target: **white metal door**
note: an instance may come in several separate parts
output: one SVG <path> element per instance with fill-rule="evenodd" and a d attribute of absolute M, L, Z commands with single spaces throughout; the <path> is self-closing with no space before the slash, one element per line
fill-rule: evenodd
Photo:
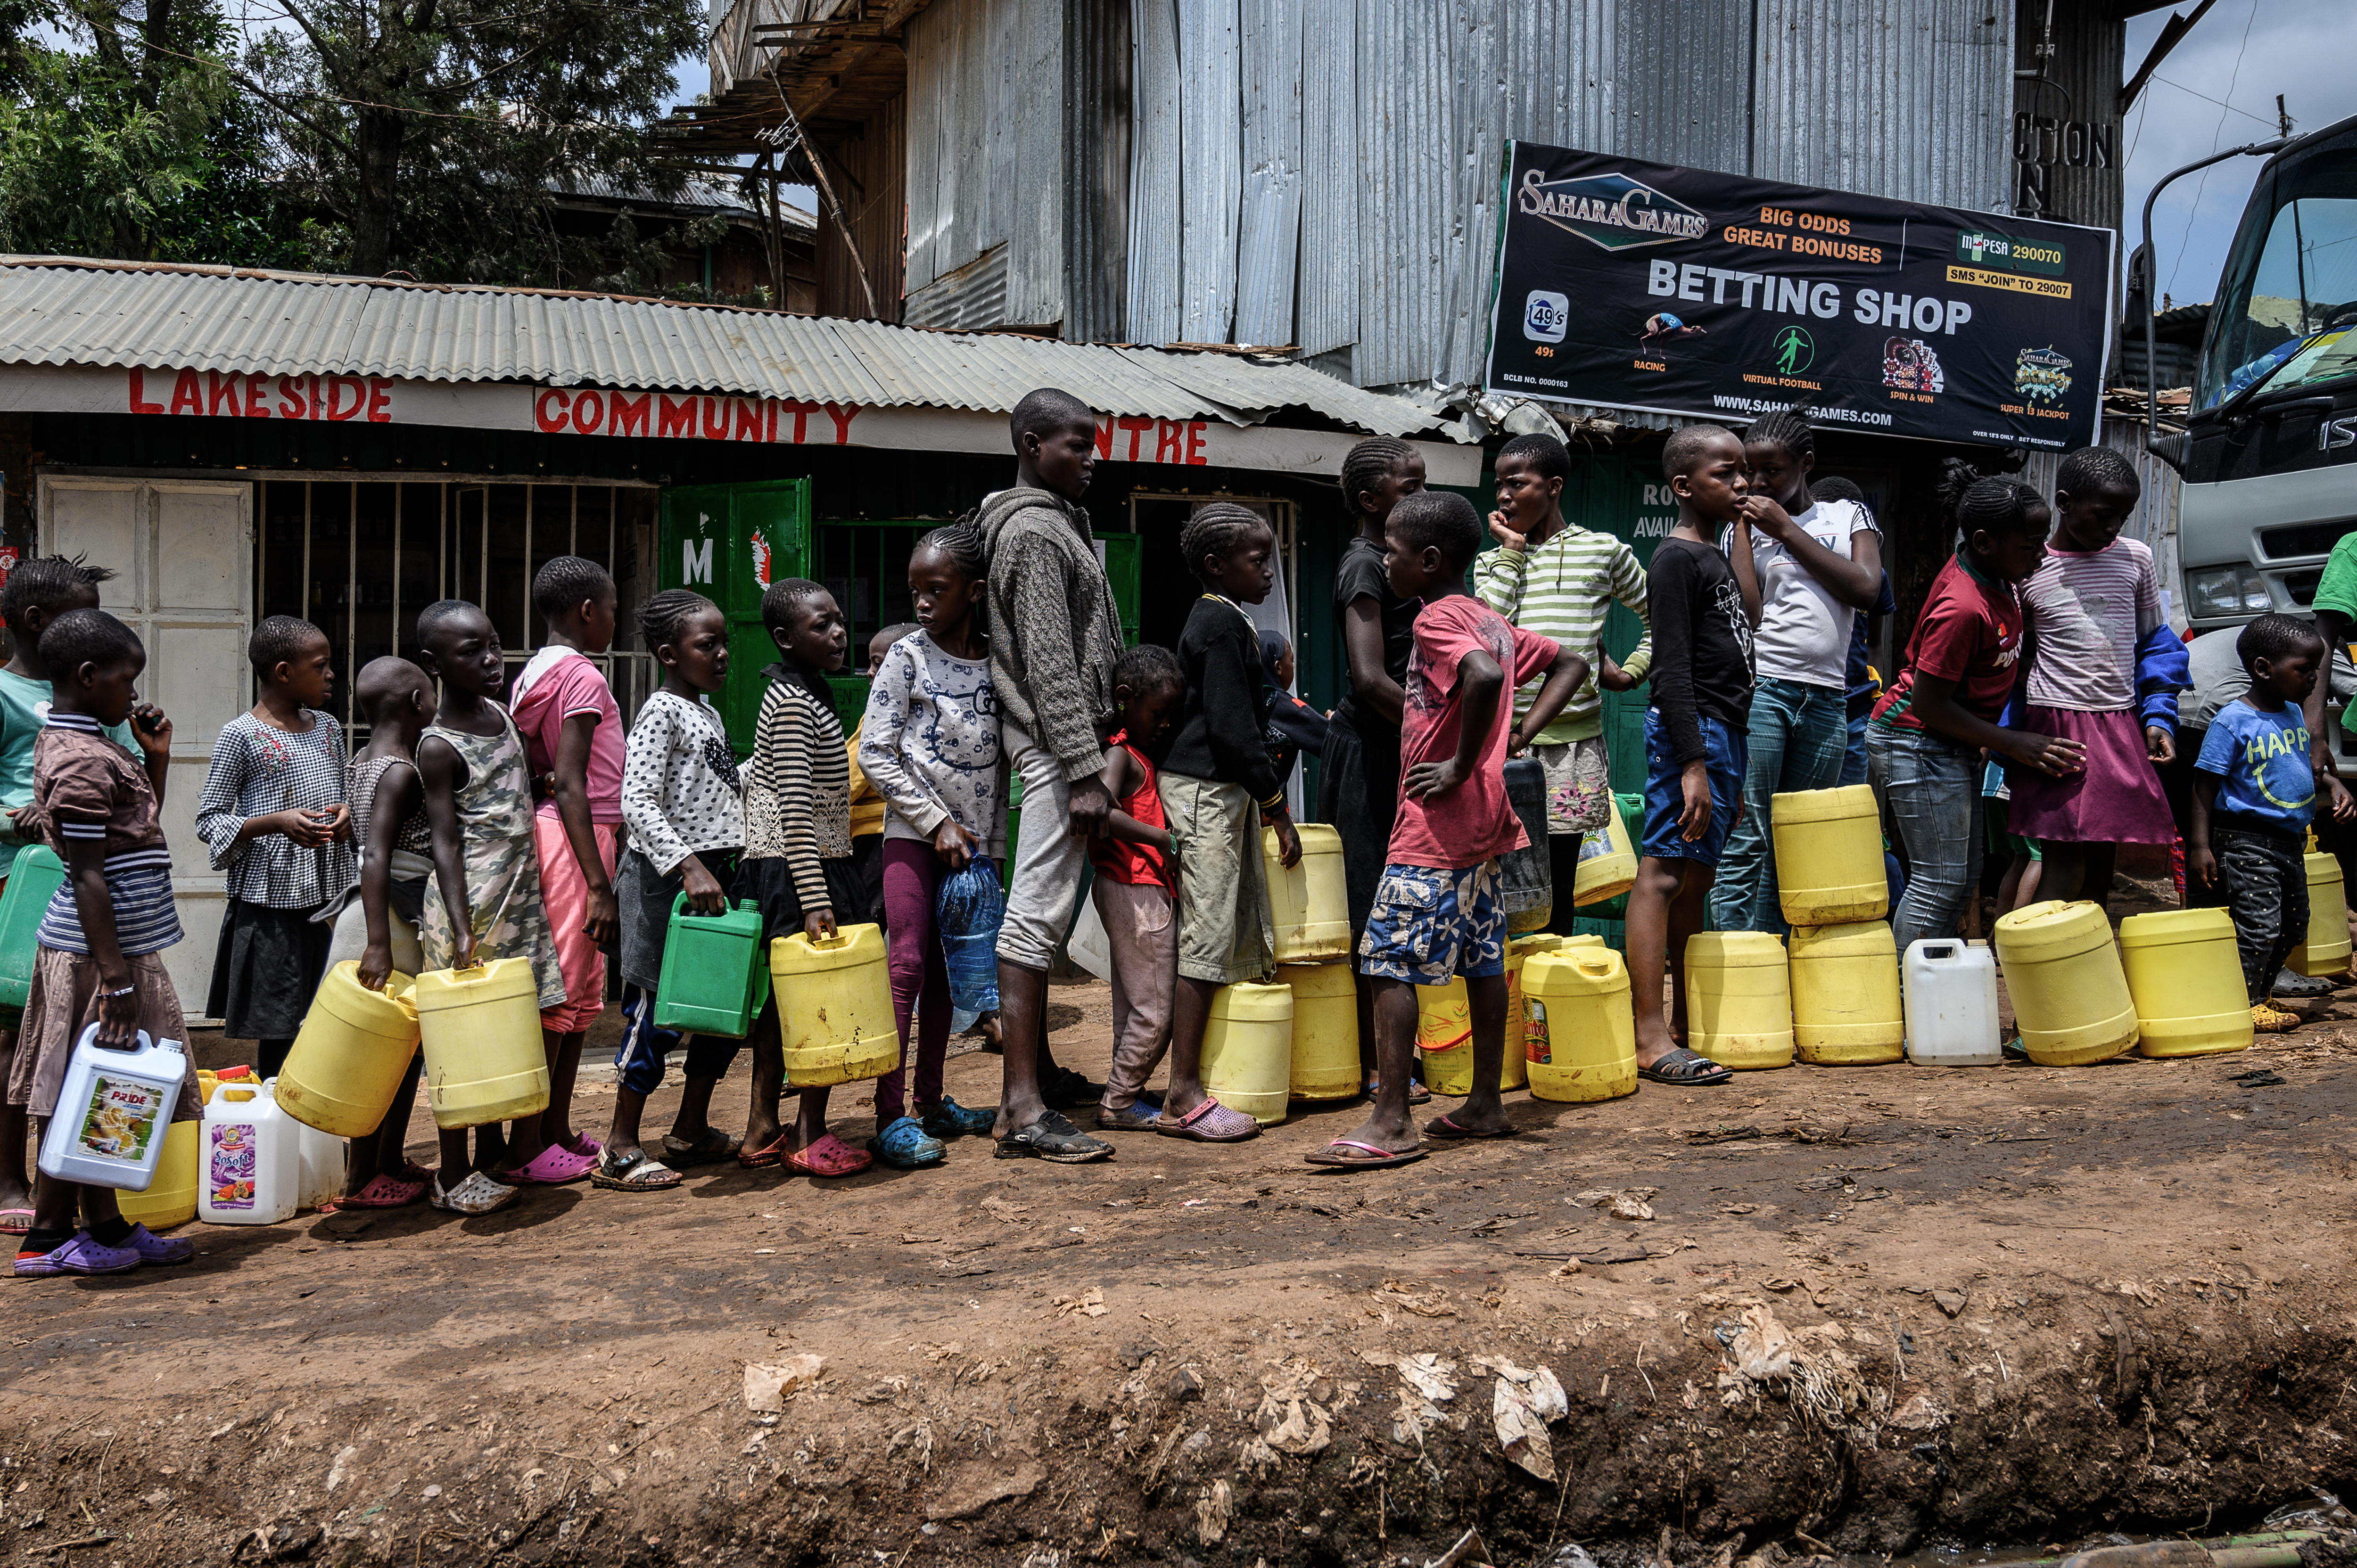
<path fill-rule="evenodd" d="M 162 706 L 174 723 L 174 746 L 162 818 L 174 855 L 173 886 L 184 938 L 164 959 L 190 1022 L 218 1022 L 203 1017 L 225 898 L 225 877 L 212 870 L 193 822 L 221 728 L 252 702 L 245 647 L 252 619 L 252 489 L 248 483 L 42 477 L 38 498 L 39 550 L 44 553 L 80 554 L 119 574 L 101 588 L 102 607 L 129 624 L 148 651 L 141 694 Z"/>

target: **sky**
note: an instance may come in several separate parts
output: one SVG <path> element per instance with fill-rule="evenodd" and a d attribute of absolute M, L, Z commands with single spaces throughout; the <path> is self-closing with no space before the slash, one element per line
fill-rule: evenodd
<path fill-rule="evenodd" d="M 2357 53 L 2357 6 L 2347 0 L 2220 0 L 2176 48 L 2126 116 L 2124 254 L 2141 241 L 2141 209 L 2152 187 L 2172 170 L 2217 150 L 2276 137 L 2275 95 L 2283 94 L 2296 131 L 2319 129 L 2357 113 L 2357 77 L 2348 63 Z M 2212 300 L 2244 204 L 2264 157 L 2247 157 L 2215 166 L 2169 187 L 2154 210 L 2153 231 L 2159 286 L 2178 306 Z M 2164 9 L 2128 20 L 2124 73 L 2135 72 L 2171 13 Z M 2195 0 L 2178 0 L 2177 11 L 2190 15 Z"/>

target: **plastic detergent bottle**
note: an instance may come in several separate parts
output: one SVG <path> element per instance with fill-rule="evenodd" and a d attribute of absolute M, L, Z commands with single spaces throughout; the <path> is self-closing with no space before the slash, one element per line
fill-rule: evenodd
<path fill-rule="evenodd" d="M 691 912 L 686 894 L 676 895 L 668 924 L 656 997 L 654 1023 L 658 1027 L 742 1039 L 769 993 L 768 967 L 761 962 L 762 921 L 758 903 L 749 899 L 711 916 Z"/>
<path fill-rule="evenodd" d="M 1907 1058 L 1917 1065 L 1965 1067 L 2002 1065 L 1997 973 L 1995 959 L 1986 945 L 1951 939 L 1921 939 L 1910 945 L 1903 961 L 1903 990 Z"/>
<path fill-rule="evenodd" d="M 899 1065 L 900 1047 L 892 1009 L 884 935 L 873 923 L 840 927 L 834 939 L 813 944 L 804 934 L 778 939 L 772 943 L 770 962 L 773 991 L 778 1005 L 788 1084 L 811 1089 L 878 1077 Z"/>
<path fill-rule="evenodd" d="M 1582 837 L 1573 897 L 1574 906 L 1582 907 L 1602 902 L 1627 893 L 1632 887 L 1640 865 L 1631 835 L 1616 804 L 1607 811 L 1605 824 Z"/>
<path fill-rule="evenodd" d="M 91 1023 L 81 1033 L 66 1065 L 54 1112 L 42 1138 L 37 1165 L 41 1174 L 63 1182 L 143 1192 L 152 1184 L 167 1139 L 167 1132 L 188 1068 L 179 1042 L 153 1040 L 142 1030 L 130 1050 L 117 1050 L 98 1044 L 99 1024 Z"/>
<path fill-rule="evenodd" d="M 1600 1101 L 1632 1094 L 1638 1086 L 1631 984 L 1620 955 L 1597 942 L 1532 954 L 1521 976 L 1523 1002 L 1523 1041 L 1530 1093 L 1536 1099 L 1563 1102 Z"/>
<path fill-rule="evenodd" d="M 1744 1070 L 1774 1069 L 1791 1065 L 1795 1048 L 1788 961 L 1783 944 L 1772 934 L 1748 931 L 1700 932 L 1688 939 L 1684 958 L 1689 1021 L 1688 1047 L 1731 1069 Z"/>
<path fill-rule="evenodd" d="M 1339 831 L 1322 823 L 1300 823 L 1297 828 L 1301 848 L 1301 857 L 1290 871 L 1281 865 L 1275 831 L 1263 831 L 1264 866 L 1268 885 L 1277 961 L 1282 963 L 1316 963 L 1350 957 L 1352 942 Z"/>
<path fill-rule="evenodd" d="M 277 1101 L 297 1122 L 339 1139 L 364 1136 L 380 1125 L 402 1083 L 421 1036 L 410 976 L 392 972 L 382 993 L 360 984 L 357 961 L 344 961 L 330 968 L 321 983 L 274 1085 Z"/>
<path fill-rule="evenodd" d="M 1292 1029 L 1288 1091 L 1294 1100 L 1320 1101 L 1355 1098 L 1362 1089 L 1355 979 L 1348 961 L 1318 964 L 1286 964 L 1276 972 L 1292 993 Z"/>
<path fill-rule="evenodd" d="M 261 1084 L 222 1082 L 205 1106 L 199 1145 L 199 1219 L 208 1223 L 230 1225 L 275 1224 L 292 1218 L 298 1210 L 301 1195 L 301 1154 L 297 1136 L 298 1127 Z"/>
<path fill-rule="evenodd" d="M 413 989 L 425 1058 L 424 1076 L 437 1128 L 455 1130 L 533 1115 L 548 1106 L 550 1085 L 537 1002 L 537 983 L 530 961 L 508 957 L 462 971 L 430 971 L 416 977 Z"/>
<path fill-rule="evenodd" d="M 2103 1061 L 2134 1048 L 2140 1041 L 2136 1013 L 2109 924 L 2100 908 L 2091 902 L 2042 901 L 2001 916 L 1993 929 L 1995 948 L 2027 1053 L 2032 1061 L 2044 1066 L 2077 1066 Z"/>
<path fill-rule="evenodd" d="M 65 869 L 59 856 L 44 844 L 33 844 L 19 851 L 0 894 L 0 1026 L 15 1027 L 27 999 L 38 945 L 38 929 L 42 915 L 65 879 Z"/>
<path fill-rule="evenodd" d="M 2197 1056 L 2248 1049 L 2255 1038 L 2233 921 L 2226 909 L 2212 908 L 2148 913 L 2126 918 L 2119 928 L 2119 943 L 2127 985 L 2137 1014 L 2140 1054 L 2152 1058 Z"/>
<path fill-rule="evenodd" d="M 1293 993 L 1288 985 L 1243 983 L 1226 986 L 1215 994 L 1210 1009 L 1201 1047 L 1200 1069 L 1205 1088 L 1225 1106 L 1250 1115 L 1264 1126 L 1282 1122 L 1286 1112 L 1295 1016 Z"/>
<path fill-rule="evenodd" d="M 1897 950 L 1889 926 L 1879 919 L 1816 928 L 1793 928 L 1789 947 L 1794 1047 L 1799 1060 L 1825 1065 L 1875 1065 L 1902 1060 L 1905 1033 Z"/>
<path fill-rule="evenodd" d="M 1500 1087 L 1502 1090 L 1523 1087 L 1527 1081 L 1524 1053 L 1520 1047 L 1524 1014 L 1524 994 L 1522 983 L 1527 961 L 1537 954 L 1561 950 L 1566 939 L 1550 932 L 1534 932 L 1509 940 L 1504 962 L 1508 993 L 1505 1030 L 1505 1046 Z"/>
<path fill-rule="evenodd" d="M 2347 907 L 2341 869 L 2336 856 L 2311 852 L 2305 856 L 2309 904 L 2309 920 L 2305 940 L 2292 950 L 2287 965 L 2297 972 L 2310 976 L 2340 976 L 2349 972 L 2352 947 L 2347 929 Z"/>
<path fill-rule="evenodd" d="M 1453 976 L 1445 986 L 1414 986 L 1419 1011 L 1417 1045 L 1422 1056 L 1422 1081 L 1435 1093 L 1462 1096 L 1469 1092 L 1471 1083 L 1469 1002 L 1463 976 Z"/>
<path fill-rule="evenodd" d="M 1507 916 L 1509 933 L 1536 932 L 1551 919 L 1554 893 L 1546 818 L 1544 769 L 1536 759 L 1526 757 L 1508 759 L 1502 769 L 1508 800 L 1524 831 L 1525 846 L 1499 855 L 1499 903 Z"/>
<path fill-rule="evenodd" d="M 1785 919 L 1795 927 L 1814 927 L 1887 918 L 1890 909 L 1878 811 L 1872 788 L 1862 784 L 1837 789 L 1777 793 L 1771 802 L 1771 825 L 1781 907 Z"/>

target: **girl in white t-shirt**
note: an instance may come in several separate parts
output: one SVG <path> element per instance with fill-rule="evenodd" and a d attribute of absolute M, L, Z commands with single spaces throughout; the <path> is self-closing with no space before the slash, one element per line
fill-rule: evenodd
<path fill-rule="evenodd" d="M 1803 411 L 1796 408 L 1764 414 L 1744 432 L 1750 492 L 1742 503 L 1762 597 L 1762 617 L 1754 637 L 1755 683 L 1748 731 L 1742 811 L 1726 843 L 1708 905 L 1711 929 L 1785 933 L 1771 846 L 1770 804 L 1776 793 L 1832 788 L 1838 783 L 1847 740 L 1847 658 L 1854 614 L 1873 607 L 1882 581 L 1878 533 L 1864 509 L 1847 501 L 1815 501 L 1807 479 L 1814 461 L 1813 435 Z"/>

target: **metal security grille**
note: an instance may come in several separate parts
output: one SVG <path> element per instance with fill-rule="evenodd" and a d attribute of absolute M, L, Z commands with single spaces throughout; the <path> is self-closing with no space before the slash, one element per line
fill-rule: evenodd
<path fill-rule="evenodd" d="M 297 616 L 321 627 L 336 651 L 338 679 L 329 707 L 357 743 L 366 725 L 352 711 L 351 692 L 359 669 L 388 653 L 414 658 L 416 613 L 436 599 L 455 596 L 483 606 L 499 633 L 511 671 L 527 660 L 544 639 L 545 628 L 529 602 L 532 579 L 542 565 L 558 555 L 577 554 L 597 562 L 612 574 L 621 593 L 615 649 L 600 660 L 627 719 L 660 679 L 647 655 L 633 651 L 635 606 L 650 589 L 657 493 L 652 487 L 622 484 L 511 482 L 496 479 L 431 481 L 374 477 L 331 480 L 273 476 L 255 479 L 258 544 L 254 560 L 255 619 L 276 614 Z"/>

